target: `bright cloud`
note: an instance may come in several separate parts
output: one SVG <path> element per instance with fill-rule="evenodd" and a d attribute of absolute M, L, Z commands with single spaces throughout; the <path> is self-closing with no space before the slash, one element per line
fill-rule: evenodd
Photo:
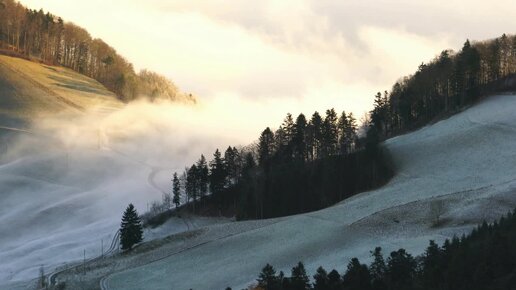
<path fill-rule="evenodd" d="M 103 38 L 134 63 L 137 68 L 149 68 L 171 77 L 184 91 L 196 93 L 206 104 L 225 104 L 228 112 L 235 110 L 249 111 L 255 129 L 279 123 L 286 112 L 311 114 L 315 110 L 321 111 L 329 107 L 355 112 L 359 116 L 370 109 L 375 92 L 387 89 L 400 77 L 414 71 L 421 62 L 427 61 L 446 48 L 459 49 L 465 38 L 482 39 L 500 35 L 516 25 L 516 18 L 509 16 L 516 6 L 513 1 L 505 0 L 488 3 L 477 1 L 410 1 L 406 0 L 386 1 L 313 1 L 309 0 L 275 1 L 241 1 L 229 3 L 221 0 L 203 1 L 175 1 L 153 0 L 149 1 L 51 0 L 43 2 L 36 0 L 22 0 L 23 3 L 33 8 L 42 7 L 88 29 L 94 37 Z M 229 107 L 228 96 L 239 101 L 239 107 Z M 258 103 L 267 105 L 262 112 L 259 107 Z"/>

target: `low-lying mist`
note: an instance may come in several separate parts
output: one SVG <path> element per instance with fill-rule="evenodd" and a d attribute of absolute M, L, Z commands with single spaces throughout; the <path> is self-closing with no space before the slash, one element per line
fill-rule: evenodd
<path fill-rule="evenodd" d="M 80 115 L 65 114 L 45 119 L 36 119 L 26 132 L 12 131 L 0 131 L 4 147 L 0 145 L 0 220 L 0 262 L 0 280 L 8 282 L 35 278 L 41 265 L 48 271 L 54 267 L 70 261 L 82 260 L 85 249 L 87 258 L 101 254 L 101 238 L 106 249 L 119 225 L 122 212 L 129 203 L 134 203 L 139 212 L 143 213 L 150 202 L 161 199 L 162 191 L 170 191 L 172 174 L 176 171 L 180 174 L 185 166 L 192 164 L 203 153 L 209 161 L 216 148 L 223 150 L 229 145 L 235 146 L 249 144 L 258 134 L 264 121 L 251 117 L 248 110 L 232 112 L 228 108 L 238 108 L 230 99 L 211 104 L 185 105 L 165 102 L 151 103 L 142 101 L 128 104 L 119 111 L 100 106 Z"/>

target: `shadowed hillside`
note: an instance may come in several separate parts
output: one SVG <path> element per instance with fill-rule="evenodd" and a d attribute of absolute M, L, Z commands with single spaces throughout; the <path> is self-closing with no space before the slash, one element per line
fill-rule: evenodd
<path fill-rule="evenodd" d="M 11 126 L 26 122 L 29 117 L 32 119 L 58 113 L 79 113 L 88 109 L 96 108 L 99 112 L 111 110 L 121 107 L 123 103 L 117 99 L 115 95 L 98 82 L 85 76 L 65 68 L 40 64 L 17 58 L 0 55 L 0 124 L 4 126 Z"/>

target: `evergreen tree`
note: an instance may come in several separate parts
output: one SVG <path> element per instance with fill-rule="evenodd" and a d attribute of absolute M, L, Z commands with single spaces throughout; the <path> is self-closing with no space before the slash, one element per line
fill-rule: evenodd
<path fill-rule="evenodd" d="M 130 250 L 134 244 L 140 243 L 143 239 L 143 230 L 140 218 L 137 213 L 136 209 L 134 208 L 133 204 L 129 204 L 124 213 L 122 219 L 120 230 L 120 242 L 122 250 Z"/>
<path fill-rule="evenodd" d="M 321 158 L 322 154 L 321 150 L 322 138 L 322 132 L 323 120 L 318 112 L 314 112 L 312 116 L 308 126 L 307 143 L 307 148 L 310 160 Z"/>
<path fill-rule="evenodd" d="M 370 252 L 373 258 L 372 264 L 371 262 L 370 267 L 371 280 L 372 288 L 376 290 L 382 290 L 386 288 L 385 284 L 386 266 L 385 261 L 381 252 L 381 247 L 376 247 L 374 251 Z"/>
<path fill-rule="evenodd" d="M 337 270 L 333 269 L 328 275 L 329 286 L 331 290 L 340 290 L 341 288 L 341 282 L 342 284 L 341 276 L 338 272 Z"/>
<path fill-rule="evenodd" d="M 201 156 L 196 165 L 197 165 L 197 181 L 199 185 L 198 189 L 200 198 L 204 198 L 206 195 L 208 190 L 209 176 L 209 171 L 207 162 L 203 154 Z"/>
<path fill-rule="evenodd" d="M 304 161 L 307 159 L 306 140 L 306 134 L 307 122 L 305 117 L 302 113 L 296 118 L 296 122 L 294 126 L 294 130 L 292 142 L 293 146 L 294 158 L 300 161 Z"/>
<path fill-rule="evenodd" d="M 423 257 L 422 265 L 424 270 L 423 273 L 422 278 L 426 286 L 430 286 L 430 288 L 434 288 L 438 289 L 438 284 L 442 281 L 441 270 L 443 266 L 441 260 L 442 262 L 442 255 L 441 250 L 437 244 L 432 240 L 431 240 L 429 244 Z"/>
<path fill-rule="evenodd" d="M 371 277 L 368 269 L 366 265 L 360 263 L 357 258 L 352 258 L 347 267 L 347 272 L 342 276 L 343 284 L 343 289 L 348 290 L 367 290 L 371 289 Z"/>
<path fill-rule="evenodd" d="M 350 112 L 347 117 L 347 125 L 345 129 L 346 144 L 348 148 L 347 147 L 347 152 L 348 154 L 352 152 L 354 150 L 355 146 L 355 142 L 357 138 L 357 125 L 356 120 L 352 112 Z"/>
<path fill-rule="evenodd" d="M 316 290 L 330 290 L 329 279 L 328 275 L 326 271 L 323 267 L 319 267 L 316 271 L 316 275 L 315 273 L 314 278 L 315 281 L 313 289 Z"/>
<path fill-rule="evenodd" d="M 292 268 L 292 272 L 290 280 L 291 287 L 292 289 L 301 290 L 308 290 L 312 287 L 310 287 L 309 279 L 306 272 L 303 262 L 299 262 L 298 265 Z"/>
<path fill-rule="evenodd" d="M 232 150 L 234 157 L 234 172 L 231 173 L 234 181 L 235 184 L 241 176 L 244 163 L 243 156 L 242 156 L 240 151 L 235 147 L 233 147 Z"/>
<path fill-rule="evenodd" d="M 193 205 L 194 211 L 195 213 L 195 204 L 197 200 L 199 192 L 198 171 L 197 167 L 194 163 L 187 171 L 186 178 L 186 184 L 185 189 L 187 196 L 187 198 L 188 202 L 191 198 L 193 201 Z"/>
<path fill-rule="evenodd" d="M 326 111 L 326 115 L 323 122 L 322 131 L 322 137 L 321 152 L 323 157 L 326 157 L 334 155 L 337 153 L 338 137 L 338 121 L 337 114 L 333 108 Z"/>
<path fill-rule="evenodd" d="M 387 272 L 386 272 L 390 289 L 397 289 L 401 290 L 406 289 L 414 289 L 413 280 L 415 275 L 416 263 L 415 259 L 403 249 L 399 249 L 398 251 L 393 251 L 387 261 Z"/>
<path fill-rule="evenodd" d="M 274 135 L 272 131 L 271 131 L 269 127 L 267 127 L 261 134 L 260 139 L 259 137 L 258 152 L 258 161 L 260 166 L 264 166 L 268 163 L 271 158 L 273 153 L 274 143 Z"/>
<path fill-rule="evenodd" d="M 344 155 L 349 153 L 350 151 L 350 145 L 348 142 L 349 139 L 347 135 L 348 133 L 348 127 L 350 127 L 349 121 L 345 111 L 343 111 L 338 121 L 339 140 L 339 144 L 340 154 Z"/>
<path fill-rule="evenodd" d="M 215 196 L 219 196 L 225 188 L 226 180 L 226 174 L 227 176 L 226 168 L 224 165 L 224 161 L 221 157 L 220 151 L 217 148 L 214 154 L 214 159 L 210 163 L 210 173 L 209 177 L 210 185 L 210 189 L 211 193 Z"/>
<path fill-rule="evenodd" d="M 231 185 L 235 184 L 238 178 L 237 171 L 237 157 L 238 151 L 235 152 L 231 146 L 229 146 L 224 153 L 224 159 L 223 157 L 224 167 L 226 171 L 227 185 Z"/>
<path fill-rule="evenodd" d="M 181 186 L 180 181 L 178 177 L 177 173 L 174 173 L 172 181 L 173 183 L 173 190 L 172 188 L 173 196 L 173 202 L 176 207 L 177 208 L 180 204 L 180 192 Z"/>
<path fill-rule="evenodd" d="M 257 280 L 258 284 L 258 286 L 265 290 L 274 290 L 278 288 L 279 284 L 279 279 L 274 268 L 274 267 L 269 264 L 267 264 L 262 270 Z"/>
<path fill-rule="evenodd" d="M 295 133 L 295 126 L 293 118 L 291 114 L 287 112 L 287 115 L 284 120 L 281 126 L 285 135 L 284 143 L 281 145 L 286 146 L 292 141 Z"/>

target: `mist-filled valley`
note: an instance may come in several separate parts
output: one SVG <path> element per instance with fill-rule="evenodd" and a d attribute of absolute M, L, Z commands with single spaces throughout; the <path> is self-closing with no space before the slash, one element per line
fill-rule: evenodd
<path fill-rule="evenodd" d="M 515 4 L 508 0 L 486 3 L 479 1 L 353 1 L 298 0 L 226 3 L 219 1 L 120 1 L 0 0 L 0 290 L 168 290 L 172 289 L 217 290 L 462 290 L 513 289 L 516 282 L 516 159 L 516 36 L 510 29 L 516 25 Z"/>
<path fill-rule="evenodd" d="M 250 141 L 243 137 L 235 138 L 238 127 L 231 130 L 229 125 L 205 121 L 218 113 L 194 106 L 168 103 L 150 103 L 142 101 L 130 104 L 119 110 L 106 114 L 98 113 L 94 107 L 91 112 L 73 116 L 67 115 L 32 120 L 32 125 L 22 131 L 2 129 L 1 168 L 2 199 L 0 214 L 2 230 L 0 260 L 13 262 L 2 263 L 0 281 L 21 280 L 35 277 L 41 265 L 48 269 L 63 263 L 81 259 L 85 248 L 87 257 L 101 255 L 101 238 L 107 248 L 118 228 L 121 215 L 128 203 L 134 203 L 140 213 L 145 212 L 152 201 L 161 200 L 163 191 L 170 191 L 172 172 L 182 172 L 185 166 L 198 158 L 201 153 L 208 154 L 218 148 L 224 148 L 231 144 L 243 144 Z"/>

